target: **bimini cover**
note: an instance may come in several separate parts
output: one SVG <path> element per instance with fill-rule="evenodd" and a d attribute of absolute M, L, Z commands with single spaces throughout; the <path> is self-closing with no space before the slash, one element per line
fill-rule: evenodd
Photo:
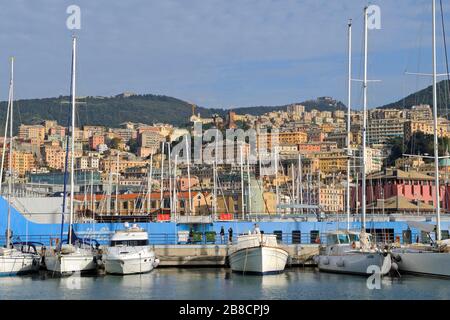
<path fill-rule="evenodd" d="M 430 233 L 430 232 L 434 232 L 436 228 L 436 225 L 423 222 L 415 221 L 407 221 L 408 226 L 412 228 L 415 228 L 422 231 Z"/>

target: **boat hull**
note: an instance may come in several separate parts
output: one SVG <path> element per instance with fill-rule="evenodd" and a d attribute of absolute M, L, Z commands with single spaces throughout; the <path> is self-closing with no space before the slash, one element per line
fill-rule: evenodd
<path fill-rule="evenodd" d="M 92 254 L 78 254 L 74 255 L 70 254 L 64 255 L 50 255 L 45 257 L 45 261 L 46 269 L 50 272 L 55 273 L 61 275 L 68 275 L 76 273 L 91 273 L 95 272 L 97 268 L 97 264 Z"/>
<path fill-rule="evenodd" d="M 450 278 L 450 253 L 428 252 L 409 252 L 406 251 L 402 252 L 394 252 L 393 255 L 396 262 L 401 273 L 407 273 L 430 276 L 443 277 Z"/>
<path fill-rule="evenodd" d="M 237 272 L 253 274 L 265 274 L 280 273 L 284 271 L 288 257 L 288 252 L 280 248 L 260 246 L 260 247 L 245 248 L 234 252 L 229 256 L 229 260 L 230 266 L 233 272 Z"/>
<path fill-rule="evenodd" d="M 119 257 L 115 256 L 106 256 L 104 262 L 105 269 L 106 273 L 111 274 L 123 275 L 132 274 L 146 273 L 151 271 L 157 266 L 159 261 L 155 257 L 154 252 L 146 252 L 140 255 L 135 253 Z"/>
<path fill-rule="evenodd" d="M 388 274 L 391 269 L 391 258 L 390 254 L 385 255 L 381 253 L 373 253 L 359 252 L 357 253 L 352 253 L 341 255 L 327 255 L 319 256 L 316 260 L 319 270 L 323 272 L 342 273 L 346 274 L 365 275 L 372 274 L 374 271 L 370 271 L 369 267 L 374 266 L 378 267 L 382 276 Z"/>
<path fill-rule="evenodd" d="M 37 256 L 29 255 L 24 255 L 22 256 L 0 256 L 0 276 L 5 276 L 25 274 L 34 272 L 38 271 L 39 267 L 39 261 Z"/>

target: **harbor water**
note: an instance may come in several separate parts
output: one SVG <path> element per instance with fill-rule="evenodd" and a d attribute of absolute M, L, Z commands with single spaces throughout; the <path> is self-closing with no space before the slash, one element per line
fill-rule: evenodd
<path fill-rule="evenodd" d="M 367 277 L 321 273 L 314 268 L 288 268 L 284 273 L 276 275 L 258 276 L 236 274 L 225 268 L 158 268 L 149 273 L 140 275 L 118 276 L 75 276 L 60 278 L 52 277 L 45 273 L 22 276 L 0 278 L 0 300 L 19 299 L 27 300 L 48 299 L 84 299 L 88 300 L 119 299 L 129 299 L 174 300 L 180 299 L 201 300 L 245 300 L 284 299 L 297 300 L 362 299 L 389 300 L 396 299 L 403 300 L 426 299 L 435 300 L 450 299 L 450 280 L 404 275 L 400 278 L 385 277 L 381 281 L 381 289 L 368 289 Z"/>

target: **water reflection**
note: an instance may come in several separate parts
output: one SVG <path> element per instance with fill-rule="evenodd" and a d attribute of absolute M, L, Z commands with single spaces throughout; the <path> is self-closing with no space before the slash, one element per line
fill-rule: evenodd
<path fill-rule="evenodd" d="M 367 278 L 363 276 L 356 276 L 321 273 L 312 268 L 291 268 L 280 274 L 263 276 L 245 275 L 233 273 L 228 269 L 198 268 L 192 269 L 158 268 L 147 274 L 122 276 L 103 275 L 99 276 L 90 276 L 54 277 L 45 273 L 19 277 L 5 277 L 1 278 L 0 295 L 0 300 L 9 299 L 166 299 L 221 299 L 225 300 L 242 299 L 401 299 L 450 299 L 450 281 L 448 280 L 409 276 L 403 276 L 399 279 L 386 277 L 381 281 L 381 290 L 369 290 L 366 283 Z"/>

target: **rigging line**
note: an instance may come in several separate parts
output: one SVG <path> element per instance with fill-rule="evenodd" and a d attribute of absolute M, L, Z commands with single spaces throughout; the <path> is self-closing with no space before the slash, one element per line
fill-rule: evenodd
<path fill-rule="evenodd" d="M 441 21 L 442 26 L 443 40 L 444 44 L 445 60 L 446 64 L 447 82 L 444 88 L 446 88 L 445 94 L 447 95 L 447 100 L 450 94 L 449 89 L 449 84 L 450 80 L 449 69 L 448 57 L 447 46 L 446 37 L 445 26 L 444 13 L 442 0 L 440 0 Z M 448 114 L 448 99 L 445 104 L 445 112 Z"/>

